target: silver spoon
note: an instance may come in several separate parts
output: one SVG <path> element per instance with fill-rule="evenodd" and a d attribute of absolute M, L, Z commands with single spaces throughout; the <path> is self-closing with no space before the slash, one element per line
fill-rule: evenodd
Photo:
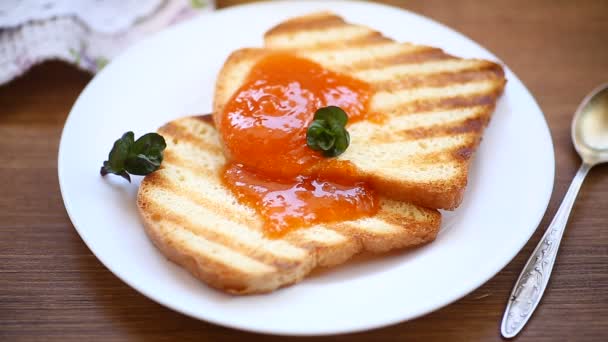
<path fill-rule="evenodd" d="M 571 129 L 571 133 L 574 146 L 583 162 L 575 176 L 554 218 L 524 267 L 513 289 L 504 314 L 501 327 L 501 333 L 506 338 L 511 338 L 518 334 L 525 325 L 538 305 L 547 286 L 554 264 L 559 246 L 573 205 L 583 181 L 589 170 L 594 166 L 601 163 L 608 162 L 608 82 L 593 90 L 580 104 L 574 116 Z"/>

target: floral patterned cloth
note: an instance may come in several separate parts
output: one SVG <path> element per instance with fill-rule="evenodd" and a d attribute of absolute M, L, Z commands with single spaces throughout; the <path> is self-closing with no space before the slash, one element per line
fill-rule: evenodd
<path fill-rule="evenodd" d="M 24 73 L 34 65 L 48 59 L 57 59 L 66 61 L 91 72 L 96 72 L 127 47 L 145 36 L 204 11 L 211 11 L 214 7 L 214 0 L 43 0 L 0 0 L 0 85 Z"/>

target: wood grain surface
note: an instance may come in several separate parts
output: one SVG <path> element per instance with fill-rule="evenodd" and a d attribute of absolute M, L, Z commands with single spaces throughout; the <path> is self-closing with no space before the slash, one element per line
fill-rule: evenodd
<path fill-rule="evenodd" d="M 146 298 L 120 281 L 95 258 L 76 233 L 63 207 L 57 179 L 57 150 L 63 123 L 75 99 L 91 77 L 65 64 L 50 62 L 34 68 L 30 73 L 0 88 L 0 341 L 58 340 L 63 341 L 165 340 L 170 341 L 206 340 L 211 341 L 283 341 L 291 339 L 240 332 L 195 320 L 165 308 Z M 570 143 L 569 128 L 572 115 L 582 97 L 597 84 L 608 81 L 608 1 L 526 1 L 522 0 L 478 1 L 396 0 L 383 2 L 422 14 L 450 26 L 472 38 L 492 51 L 514 70 L 535 96 L 544 112 L 552 133 L 556 159 L 556 179 L 552 200 L 540 228 L 526 246 L 510 264 L 482 287 L 459 301 L 419 319 L 374 331 L 309 340 L 367 341 L 500 341 L 499 322 L 514 281 L 556 210 L 580 162 Z M 550 285 L 536 313 L 518 339 L 522 341 L 608 341 L 608 165 L 592 170 L 581 191 L 564 238 Z M 221 8 L 246 1 L 217 1 Z M 527 189 L 521 189 L 523 199 Z"/>

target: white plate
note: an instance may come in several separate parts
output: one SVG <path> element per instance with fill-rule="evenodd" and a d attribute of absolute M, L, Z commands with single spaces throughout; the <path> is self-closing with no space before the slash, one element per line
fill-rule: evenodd
<path fill-rule="evenodd" d="M 536 228 L 548 204 L 554 180 L 554 153 L 548 129 L 542 113 L 532 96 L 518 78 L 507 68 L 508 84 L 474 161 L 464 202 L 458 210 L 445 216 L 442 230 L 435 242 L 407 253 L 397 253 L 369 261 L 348 264 L 268 295 L 241 297 L 228 296 L 204 286 L 179 267 L 165 260 L 145 236 L 136 211 L 135 198 L 139 179 L 130 185 L 118 177 L 100 178 L 98 171 L 114 140 L 127 130 L 134 130 L 137 136 L 154 130 L 165 122 L 184 115 L 210 112 L 213 85 L 219 68 L 232 50 L 246 46 L 261 46 L 263 32 L 286 18 L 317 10 L 329 9 L 356 23 L 369 25 L 398 40 L 438 46 L 455 55 L 498 60 L 491 53 L 464 36 L 427 18 L 391 7 L 361 2 L 302 1 L 265 3 L 236 7 L 205 15 L 156 35 L 135 46 L 115 60 L 93 79 L 79 97 L 66 122 L 59 151 L 59 179 L 65 206 L 74 225 L 87 245 L 103 264 L 126 283 L 155 301 L 190 316 L 234 328 L 276 334 L 311 335 L 352 332 L 393 324 L 426 314 L 458 299 L 480 286 L 505 266 L 524 245 Z"/>

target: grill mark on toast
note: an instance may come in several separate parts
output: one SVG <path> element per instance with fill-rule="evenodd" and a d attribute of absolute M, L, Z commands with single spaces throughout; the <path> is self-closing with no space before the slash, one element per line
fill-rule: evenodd
<path fill-rule="evenodd" d="M 283 239 L 299 247 L 307 249 L 316 249 L 322 247 L 329 247 L 344 243 L 348 243 L 349 237 L 326 228 L 324 225 L 316 225 L 302 229 L 297 229 L 290 232 L 283 236 Z"/>
<path fill-rule="evenodd" d="M 167 209 L 163 217 L 163 221 L 169 222 L 183 228 L 185 230 L 208 241 L 220 244 L 230 249 L 234 252 L 250 258 L 268 266 L 284 271 L 298 267 L 306 262 L 307 258 L 288 259 L 283 256 L 272 254 L 270 250 L 264 250 L 255 248 L 239 242 L 235 240 L 230 236 L 222 234 L 207 227 L 202 224 L 193 222 L 178 214 L 174 213 Z"/>
<path fill-rule="evenodd" d="M 205 120 L 212 120 L 212 118 L 201 119 L 197 117 L 187 117 L 175 121 L 177 126 L 184 132 L 192 135 L 198 138 L 201 137 L 208 143 L 218 145 L 217 142 L 219 142 L 219 132 L 215 128 L 213 122 L 209 123 Z"/>
<path fill-rule="evenodd" d="M 498 95 L 496 91 L 491 93 L 486 93 L 472 94 L 468 96 L 460 96 L 438 99 L 436 108 L 451 109 L 463 107 L 484 106 L 493 106 Z M 429 109 L 433 105 L 433 101 L 425 102 Z"/>
<path fill-rule="evenodd" d="M 441 151 L 415 156 L 416 165 L 422 168 L 432 167 L 438 164 L 453 163 L 458 164 L 468 160 L 475 151 L 476 147 L 476 139 L 471 139 L 471 140 L 461 145 L 452 147 Z"/>
<path fill-rule="evenodd" d="M 311 15 L 286 21 L 272 28 L 265 33 L 265 35 L 274 35 L 298 32 L 298 31 L 315 30 L 322 30 L 346 25 L 345 21 L 340 17 L 327 14 L 320 14 L 318 15 Z"/>
<path fill-rule="evenodd" d="M 389 141 L 385 143 L 380 141 L 373 143 L 377 146 L 389 144 L 400 143 L 417 144 L 419 149 L 413 153 L 409 154 L 404 154 L 402 158 L 383 162 L 386 170 L 398 170 L 405 166 L 410 168 L 414 167 L 418 171 L 427 172 L 429 168 L 435 168 L 439 165 L 449 165 L 455 168 L 462 158 L 453 158 L 458 155 L 460 150 L 466 147 L 474 147 L 478 139 L 475 132 L 463 133 L 456 135 L 449 135 L 426 138 L 421 138 L 417 140 Z M 431 146 L 435 139 L 441 139 L 444 138 L 453 138 L 454 142 L 446 146 Z M 359 171 L 363 174 L 367 174 L 366 168 L 364 167 Z M 368 176 L 375 176 L 373 173 Z M 370 181 L 374 181 L 372 177 Z"/>
<path fill-rule="evenodd" d="M 200 193 L 188 188 L 182 186 L 171 177 L 167 175 L 164 172 L 161 171 L 152 173 L 150 179 L 145 180 L 154 184 L 154 188 L 164 190 L 175 195 L 188 198 L 193 202 L 202 207 L 210 209 L 217 213 L 220 213 L 226 217 L 231 217 L 233 221 L 239 224 L 255 226 L 257 222 L 254 218 L 239 211 L 231 210 L 218 202 L 200 195 Z"/>
<path fill-rule="evenodd" d="M 499 94 L 502 88 L 503 84 L 495 81 L 483 81 L 479 82 L 473 82 L 460 84 L 456 84 L 445 87 L 427 87 L 381 92 L 376 92 L 373 96 L 370 103 L 371 111 L 376 112 L 382 111 L 385 112 L 414 103 L 427 102 L 436 102 L 445 101 L 445 99 L 454 98 L 471 97 L 480 94 Z"/>
<path fill-rule="evenodd" d="M 461 84 L 465 83 L 495 80 L 502 82 L 503 77 L 501 74 L 502 68 L 495 64 L 485 67 L 461 70 L 457 72 L 447 72 L 435 74 L 421 75 L 413 75 L 395 80 L 383 81 L 373 83 L 374 88 L 378 91 L 394 91 L 417 88 L 424 87 L 445 87 L 454 84 Z"/>
<path fill-rule="evenodd" d="M 368 142 L 375 144 L 383 144 L 401 142 L 410 142 L 418 140 L 438 138 L 457 135 L 482 134 L 489 121 L 489 116 L 485 113 L 478 113 L 477 115 L 457 121 L 430 125 L 426 126 L 421 126 L 388 132 L 380 130 L 369 135 Z"/>
<path fill-rule="evenodd" d="M 443 73 L 452 73 L 464 70 L 472 70 L 486 68 L 495 63 L 486 61 L 469 59 L 447 58 L 443 60 L 430 61 L 419 63 L 408 63 L 388 65 L 381 68 L 377 67 L 373 67 L 366 69 L 361 69 L 353 72 L 354 76 L 367 82 L 375 84 L 392 80 L 408 77 L 415 75 L 419 76 Z"/>
<path fill-rule="evenodd" d="M 414 222 L 409 223 L 409 228 L 402 225 L 395 225 L 387 221 L 371 218 L 381 224 L 379 225 L 372 225 L 365 227 L 354 222 L 345 222 L 331 226 L 337 231 L 348 234 L 358 241 L 361 245 L 363 250 L 374 252 L 385 252 L 392 249 L 418 245 L 424 242 L 421 238 L 411 233 L 414 227 L 418 225 Z M 427 238 L 429 242 L 434 236 L 432 235 Z"/>
<path fill-rule="evenodd" d="M 205 153 L 218 155 L 223 153 L 222 148 L 217 144 L 213 144 L 206 141 L 202 140 L 200 136 L 194 135 L 187 131 L 179 125 L 176 121 L 173 121 L 163 126 L 158 130 L 159 134 L 163 135 L 166 139 L 171 140 L 173 144 L 177 144 L 185 142 L 197 147 L 205 152 Z"/>
<path fill-rule="evenodd" d="M 345 222 L 339 222 L 327 226 L 327 228 L 332 230 L 339 234 L 343 234 L 349 236 L 354 242 L 357 247 L 357 251 L 346 258 L 349 259 L 354 255 L 358 254 L 364 250 L 372 252 L 375 250 L 369 245 L 370 239 L 377 238 L 378 236 L 374 234 L 369 232 L 353 223 Z"/>
<path fill-rule="evenodd" d="M 271 35 L 266 34 L 264 37 L 265 45 L 271 48 L 295 48 L 300 49 L 310 47 L 317 47 L 330 44 L 337 45 L 342 45 L 346 42 L 368 37 L 380 35 L 380 33 L 363 26 L 357 25 L 344 25 L 334 26 L 330 28 L 316 30 L 294 31 Z"/>
<path fill-rule="evenodd" d="M 335 41 L 320 45 L 316 45 L 316 47 L 341 46 L 363 46 L 369 44 L 376 44 L 394 42 L 392 39 L 385 37 L 382 33 L 375 31 L 370 30 L 367 34 L 358 37 L 345 40 L 337 42 Z"/>
<path fill-rule="evenodd" d="M 147 211 L 152 212 L 162 212 L 161 221 L 165 221 L 170 222 L 208 241 L 224 245 L 237 253 L 247 256 L 264 264 L 285 270 L 299 266 L 307 261 L 307 253 L 302 249 L 292 246 L 294 252 L 293 258 L 276 252 L 272 245 L 278 243 L 284 243 L 281 240 L 273 241 L 268 240 L 260 235 L 257 241 L 249 243 L 253 238 L 249 236 L 239 239 L 237 234 L 228 234 L 222 230 L 212 228 L 200 222 L 193 221 L 187 216 L 175 211 L 175 208 L 171 208 L 162 204 L 151 198 L 147 198 Z M 177 192 L 172 191 L 173 196 L 183 198 L 185 202 L 190 201 L 194 203 L 210 210 L 214 210 L 216 206 L 208 207 L 200 202 L 200 196 L 196 195 L 197 198 L 192 197 L 192 193 L 184 194 L 181 191 Z M 231 223 L 242 224 L 235 216 L 226 216 L 230 218 Z M 244 227 L 252 227 L 254 224 L 249 225 L 245 223 Z M 267 248 L 263 248 L 261 244 L 268 244 Z M 165 192 L 172 190 L 164 188 Z"/>
<path fill-rule="evenodd" d="M 409 55 L 428 50 L 428 47 L 409 44 L 384 43 L 380 42 L 372 44 L 365 44 L 361 46 L 342 46 L 335 48 L 296 50 L 294 52 L 303 57 L 314 61 L 324 66 L 329 69 L 334 69 L 339 72 L 347 72 L 351 70 L 361 69 L 361 65 L 374 65 L 374 61 L 389 59 L 399 56 Z"/>
<path fill-rule="evenodd" d="M 452 155 L 458 148 L 451 148 L 446 150 L 438 151 L 427 153 L 423 153 L 415 155 L 409 156 L 407 160 L 409 164 L 415 164 L 414 168 L 419 171 L 428 172 L 428 169 L 438 166 L 440 164 L 444 164 L 454 162 Z M 403 162 L 396 162 L 390 168 L 398 168 L 402 167 Z"/>
<path fill-rule="evenodd" d="M 407 230 L 413 240 L 410 244 L 415 245 L 431 242 L 435 237 L 437 230 L 430 226 L 425 222 L 421 222 L 417 221 L 409 220 L 397 214 L 386 212 L 376 216 L 377 219 L 387 222 L 389 224 L 400 227 L 403 229 Z M 434 219 L 440 219 L 438 216 Z"/>
<path fill-rule="evenodd" d="M 341 234 L 349 237 L 355 240 L 359 244 L 363 247 L 363 240 L 365 237 L 370 235 L 365 229 L 361 229 L 361 227 L 357 227 L 352 221 L 345 221 L 343 222 L 336 222 L 326 225 L 327 229 L 335 231 L 337 234 Z"/>
<path fill-rule="evenodd" d="M 461 96 L 433 99 L 415 101 L 399 105 L 392 109 L 387 109 L 383 110 L 388 114 L 378 114 L 378 120 L 380 121 L 385 120 L 386 116 L 403 115 L 440 110 L 448 110 L 469 107 L 482 106 L 486 106 L 493 109 L 499 92 L 472 94 Z"/>
<path fill-rule="evenodd" d="M 378 141 L 362 144 L 356 144 L 357 151 L 348 151 L 343 155 L 345 159 L 349 160 L 355 156 L 351 155 L 357 153 L 358 158 L 363 159 L 370 159 L 370 156 L 376 156 L 373 161 L 369 161 L 358 165 L 359 169 L 374 169 L 376 163 L 380 162 L 389 167 L 393 163 L 400 165 L 405 162 L 408 162 L 417 156 L 444 151 L 446 146 L 462 146 L 468 142 L 473 134 L 462 134 L 455 135 L 416 140 L 417 141 L 393 140 L 384 142 Z M 400 158 L 392 158 L 391 153 L 400 153 Z"/>
<path fill-rule="evenodd" d="M 172 167 L 176 169 L 185 169 L 196 173 L 197 174 L 208 178 L 216 176 L 217 172 L 216 170 L 213 170 L 209 167 L 196 165 L 191 161 L 181 157 L 179 153 L 174 152 L 172 149 L 169 149 L 164 152 L 163 164 L 162 162 L 161 168 L 165 168 Z"/>
<path fill-rule="evenodd" d="M 325 232 L 331 235 L 341 236 L 344 239 L 339 242 L 335 242 L 332 244 L 319 240 L 311 241 L 307 243 L 303 243 L 303 241 L 294 242 L 303 245 L 303 247 L 310 251 L 316 261 L 317 267 L 328 267 L 337 265 L 345 262 L 353 256 L 359 253 L 363 250 L 363 246 L 359 240 L 342 232 L 338 232 L 326 226 L 320 228 Z M 307 232 L 310 228 L 306 230 L 298 230 L 298 232 Z M 313 229 L 321 226 L 317 226 L 311 228 Z"/>
<path fill-rule="evenodd" d="M 273 42 L 266 40 L 266 46 L 273 50 L 279 51 L 283 50 L 292 51 L 296 51 L 302 49 L 310 50 L 311 49 L 340 48 L 358 46 L 362 46 L 370 44 L 390 43 L 394 41 L 378 32 L 369 30 L 364 33 L 364 28 L 358 27 L 361 31 L 361 33 L 348 37 L 337 38 L 318 40 L 314 40 L 299 44 L 295 44 L 283 42 Z"/>
<path fill-rule="evenodd" d="M 199 176 L 204 176 L 211 180 L 219 175 L 219 169 L 225 165 L 225 158 L 223 154 L 219 154 L 207 153 L 207 151 L 199 149 L 197 146 L 185 143 L 175 145 L 169 144 L 164 153 L 164 160 L 161 169 L 165 166 L 172 166 L 173 169 L 178 169 L 181 171 L 191 172 L 195 173 Z"/>
<path fill-rule="evenodd" d="M 273 266 L 266 263 L 252 255 L 242 253 L 238 250 L 241 246 L 234 244 L 232 240 L 224 237 L 213 231 L 206 228 L 199 224 L 192 223 L 184 217 L 175 213 L 152 200 L 150 200 L 148 205 L 151 211 L 162 211 L 163 213 L 162 218 L 156 223 L 160 225 L 168 224 L 209 242 L 220 245 L 228 249 L 233 253 L 237 254 L 244 257 L 249 258 L 267 266 L 271 267 Z M 201 227 L 203 229 L 193 229 L 193 226 Z"/>
<path fill-rule="evenodd" d="M 407 140 L 411 140 L 424 139 L 452 135 L 472 133 L 476 133 L 481 134 L 488 122 L 488 117 L 484 115 L 479 115 L 479 116 L 468 118 L 462 121 L 454 123 L 434 125 L 429 127 L 422 127 L 396 132 L 396 135 Z"/>
<path fill-rule="evenodd" d="M 418 64 L 426 62 L 446 60 L 455 60 L 456 58 L 447 54 L 441 49 L 425 46 L 420 46 L 419 49 L 415 49 L 410 51 L 405 51 L 401 53 L 373 59 L 374 60 L 364 60 L 348 65 L 348 69 L 354 72 L 371 69 L 379 69 L 395 65 Z"/>
<path fill-rule="evenodd" d="M 250 277 L 252 271 L 267 273 L 276 272 L 276 270 L 269 266 L 240 253 L 236 253 L 229 248 L 203 238 L 169 222 L 161 224 L 157 223 L 155 228 L 150 227 L 146 229 L 156 246 L 164 252 L 168 259 L 183 266 L 200 279 L 207 282 L 211 285 L 221 289 L 238 291 L 235 280 Z M 207 249 L 191 248 L 191 239 L 195 239 L 195 243 L 203 243 L 211 248 Z M 233 264 L 234 258 L 240 259 L 238 264 L 246 266 L 245 269 L 237 267 Z M 228 259 L 218 258 L 218 254 L 227 254 L 233 257 Z M 183 246 L 187 249 L 172 247 L 176 245 Z"/>
<path fill-rule="evenodd" d="M 352 41 L 346 45 L 337 45 L 320 48 L 315 46 L 304 49 L 293 49 L 292 51 L 303 56 L 317 56 L 325 53 L 334 54 L 340 54 L 349 53 L 353 54 L 358 53 L 367 53 L 371 50 L 377 52 L 388 51 L 386 57 L 392 56 L 401 52 L 416 51 L 426 48 L 426 46 L 416 45 L 408 43 L 396 43 L 391 40 L 387 41 L 380 39 L 373 39 L 369 40 L 365 39 Z"/>
<path fill-rule="evenodd" d="M 361 122 L 350 125 L 350 132 L 352 137 L 365 137 L 370 136 L 374 137 L 379 135 L 386 136 L 390 133 L 444 124 L 455 124 L 469 118 L 477 117 L 482 115 L 489 116 L 493 107 L 485 106 L 473 106 L 471 107 L 465 107 L 447 110 L 436 110 L 405 115 L 394 115 L 389 118 L 381 118 L 384 120 Z"/>
<path fill-rule="evenodd" d="M 362 36 L 342 41 L 334 41 L 317 43 L 313 45 L 298 47 L 274 45 L 276 46 L 268 46 L 264 49 L 262 49 L 262 53 L 281 52 L 293 53 L 304 57 L 326 51 L 330 53 L 342 50 L 360 48 L 358 49 L 372 48 L 383 45 L 396 44 L 393 40 L 384 36 L 380 33 L 375 31 Z M 412 48 L 417 49 L 422 46 L 412 45 Z M 402 44 L 407 45 L 407 43 Z"/>

